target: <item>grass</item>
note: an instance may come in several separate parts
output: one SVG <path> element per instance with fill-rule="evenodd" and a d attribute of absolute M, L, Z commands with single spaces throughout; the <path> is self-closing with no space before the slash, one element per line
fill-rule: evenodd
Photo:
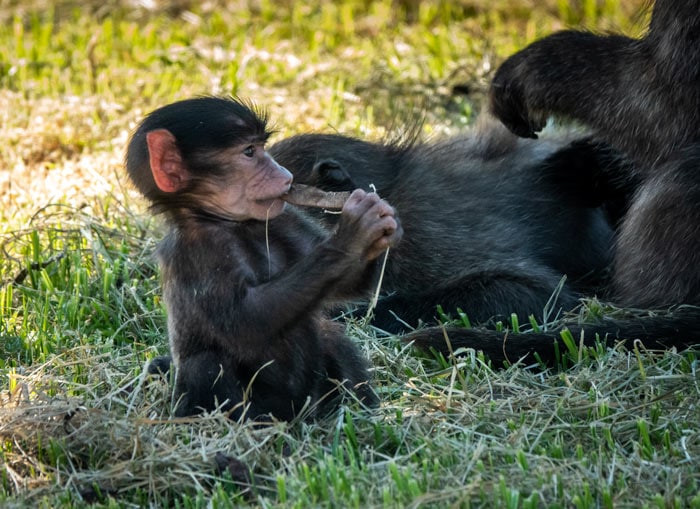
<path fill-rule="evenodd" d="M 349 507 L 700 507 L 700 394 L 695 353 L 600 348 L 579 350 L 573 337 L 561 345 L 566 371 L 543 372 L 517 365 L 497 371 L 477 352 L 468 351 L 453 361 L 420 356 L 399 341 L 353 323 L 348 330 L 372 360 L 382 407 L 369 414 L 351 405 L 325 419 L 259 428 L 226 420 L 218 412 L 196 419 L 171 419 L 169 384 L 141 377 L 144 362 L 167 350 L 157 268 L 152 255 L 161 229 L 123 179 L 122 157 L 130 131 L 145 112 L 173 100 L 208 93 L 239 94 L 269 108 L 280 137 L 306 131 L 338 131 L 377 139 L 416 116 L 424 117 L 427 136 L 468 127 L 480 109 L 486 84 L 501 59 L 536 38 L 568 25 L 638 34 L 646 15 L 638 13 L 641 1 L 614 0 L 569 2 L 524 0 L 277 2 L 178 3 L 149 9 L 128 1 L 46 3 L 38 0 L 0 5 L 0 235 L 0 505 L 4 507 L 309 507 L 314 506 Z M 594 301 L 589 312 L 606 312 Z"/>

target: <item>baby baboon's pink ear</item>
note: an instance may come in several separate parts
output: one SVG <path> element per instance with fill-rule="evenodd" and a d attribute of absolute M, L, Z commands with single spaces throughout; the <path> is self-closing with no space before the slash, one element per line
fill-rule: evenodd
<path fill-rule="evenodd" d="M 157 186 L 161 191 L 169 193 L 176 192 L 183 189 L 190 177 L 190 175 L 184 163 L 176 142 L 174 135 L 169 131 L 165 129 L 157 129 L 146 134 L 150 165 L 154 180 Z"/>

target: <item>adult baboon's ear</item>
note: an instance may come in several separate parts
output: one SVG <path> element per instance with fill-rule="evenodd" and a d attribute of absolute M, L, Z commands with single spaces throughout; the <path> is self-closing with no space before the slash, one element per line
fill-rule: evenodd
<path fill-rule="evenodd" d="M 325 159 L 317 162 L 313 167 L 312 173 L 317 176 L 318 182 L 325 188 L 331 190 L 354 190 L 357 186 L 347 171 L 342 166 L 342 165 L 333 159 Z"/>

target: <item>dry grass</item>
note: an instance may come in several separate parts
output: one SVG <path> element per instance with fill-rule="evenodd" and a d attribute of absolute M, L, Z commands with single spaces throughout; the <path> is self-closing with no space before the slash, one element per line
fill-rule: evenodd
<path fill-rule="evenodd" d="M 514 485 L 522 502 L 528 495 L 535 506 L 582 503 L 586 493 L 603 505 L 633 506 L 636 501 L 659 499 L 663 506 L 674 505 L 674 498 L 695 489 L 693 476 L 700 451 L 698 376 L 686 356 L 671 352 L 663 356 L 612 350 L 595 362 L 563 373 L 543 374 L 517 367 L 495 372 L 473 355 L 441 368 L 431 361 L 417 359 L 393 340 L 380 338 L 356 328 L 352 335 L 364 339 L 377 368 L 376 379 L 384 404 L 375 412 L 365 413 L 349 408 L 320 422 L 283 424 L 262 427 L 232 422 L 217 412 L 197 419 L 171 419 L 168 383 L 135 375 L 133 357 L 92 353 L 89 347 L 70 349 L 46 363 L 11 376 L 11 391 L 4 393 L 0 421 L 0 437 L 5 445 L 3 475 L 6 486 L 30 505 L 71 495 L 71 500 L 95 501 L 113 499 L 160 505 L 184 495 L 215 497 L 220 489 L 239 503 L 268 505 L 286 500 L 354 505 L 340 482 L 355 483 L 360 506 L 400 505 L 474 503 L 486 492 L 486 506 L 504 504 Z M 85 367 L 80 382 L 73 377 L 76 365 Z M 315 490 L 325 481 L 328 499 Z"/>

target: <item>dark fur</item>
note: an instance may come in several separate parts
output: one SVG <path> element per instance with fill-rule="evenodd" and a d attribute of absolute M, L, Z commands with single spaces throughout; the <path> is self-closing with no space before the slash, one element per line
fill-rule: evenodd
<path fill-rule="evenodd" d="M 340 382 L 346 381 L 349 388 L 357 387 L 358 395 L 372 405 L 377 401 L 369 386 L 365 362 L 356 348 L 345 336 L 342 325 L 328 320 L 323 309 L 324 301 L 333 302 L 334 285 L 344 278 L 344 271 L 354 269 L 332 247 L 321 245 L 325 238 L 303 215 L 291 210 L 283 216 L 269 222 L 223 223 L 206 219 L 193 221 L 170 232 L 161 244 L 158 251 L 168 312 L 170 344 L 177 369 L 175 394 L 179 399 L 176 415 L 189 415 L 201 409 L 210 410 L 228 400 L 223 409 L 232 408 L 243 400 L 243 392 L 250 386 L 248 417 L 255 417 L 270 413 L 280 419 L 290 420 L 307 404 L 316 404 L 324 398 L 335 400 L 332 394 Z M 373 280 L 371 272 L 344 279 L 346 293 L 358 295 L 349 283 L 366 286 Z M 268 276 L 268 257 L 265 244 L 266 229 L 271 242 L 272 273 Z M 241 406 L 232 415 L 240 416 Z"/>
<path fill-rule="evenodd" d="M 618 36 L 599 36 L 585 32 L 567 31 L 544 38 L 508 59 L 497 71 L 491 90 L 492 110 L 507 126 L 520 135 L 533 136 L 550 114 L 577 119 L 595 129 L 597 136 L 620 150 L 635 163 L 636 176 L 642 181 L 629 213 L 621 225 L 613 282 L 617 302 L 625 306 L 658 307 L 681 303 L 700 304 L 700 107 L 700 0 L 660 0 L 655 3 L 648 35 L 639 40 Z"/>
<path fill-rule="evenodd" d="M 176 135 L 179 150 L 190 168 L 197 167 L 208 155 L 235 145 L 241 137 L 266 134 L 265 121 L 244 104 L 227 99 L 205 98 L 171 104 L 151 114 L 136 131 L 128 148 L 127 169 L 138 188 L 166 214 L 169 230 L 158 249 L 167 311 L 171 352 L 176 369 L 175 396 L 177 400 L 176 416 L 190 415 L 220 406 L 234 417 L 258 418 L 269 413 L 280 419 L 290 420 L 307 406 L 327 409 L 337 402 L 337 387 L 343 383 L 367 405 L 375 405 L 378 399 L 368 384 L 367 364 L 356 347 L 345 337 L 342 325 L 329 320 L 325 308 L 330 303 L 363 295 L 375 279 L 375 263 L 364 264 L 347 254 L 346 245 L 352 245 L 356 231 L 351 224 L 330 236 L 298 210 L 288 207 L 282 215 L 269 221 L 230 221 L 201 211 L 202 199 L 190 193 L 175 196 L 153 190 L 155 183 L 144 173 L 150 173 L 148 150 L 143 139 L 147 131 L 164 128 Z M 157 359 L 150 367 L 152 372 L 169 368 L 168 358 Z M 201 179 L 221 169 L 198 166 Z"/>
<path fill-rule="evenodd" d="M 476 323 L 505 318 L 516 312 L 522 321 L 532 314 L 540 318 L 564 273 L 569 277 L 552 309 L 572 309 L 580 295 L 604 285 L 614 234 L 611 223 L 601 206 L 603 200 L 624 199 L 624 194 L 607 186 L 607 166 L 617 162 L 614 154 L 584 140 L 568 144 L 564 140 L 536 141 L 519 139 L 497 124 L 490 124 L 474 132 L 431 143 L 382 144 L 336 135 L 299 135 L 272 145 L 270 153 L 294 174 L 295 181 L 310 184 L 329 190 L 367 189 L 371 185 L 398 210 L 405 233 L 401 243 L 390 251 L 383 288 L 385 292 L 375 311 L 374 325 L 391 333 L 403 330 L 402 321 L 416 327 L 420 321 L 436 324 L 437 304 L 454 316 L 459 307 Z M 324 215 L 324 221 L 332 223 L 336 216 Z"/>
<path fill-rule="evenodd" d="M 632 164 L 621 166 L 618 180 L 634 181 L 631 203 L 620 224 L 612 277 L 612 298 L 623 306 L 647 308 L 683 304 L 700 305 L 700 99 L 700 0 L 657 0 L 648 34 L 639 40 L 616 35 L 600 36 L 585 32 L 565 31 L 540 40 L 508 59 L 497 71 L 491 89 L 491 109 L 514 133 L 533 138 L 550 114 L 573 119 L 592 127 L 599 140 L 609 143 L 628 157 Z M 680 306 L 669 315 L 570 327 L 576 338 L 585 329 L 585 344 L 593 344 L 596 334 L 615 338 L 641 338 L 649 348 L 686 347 L 700 341 L 700 313 L 696 307 Z M 449 333 L 453 348 L 464 346 L 487 350 L 496 361 L 507 357 L 516 360 L 534 350 L 550 360 L 553 353 L 549 346 L 557 334 L 510 335 L 504 344 L 504 334 L 453 330 Z M 433 346 L 444 352 L 448 350 L 441 329 L 429 329 L 409 337 L 424 347 Z"/>

